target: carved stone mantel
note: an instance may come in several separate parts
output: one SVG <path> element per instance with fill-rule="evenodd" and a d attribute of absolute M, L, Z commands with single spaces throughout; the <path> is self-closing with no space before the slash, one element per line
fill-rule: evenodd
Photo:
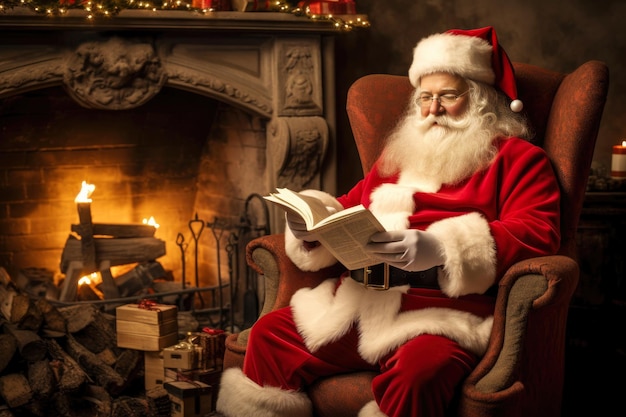
<path fill-rule="evenodd" d="M 335 194 L 335 153 L 334 38 L 340 31 L 329 21 L 315 21 L 285 13 L 215 12 L 204 15 L 182 11 L 153 11 L 124 10 L 116 17 L 90 22 L 82 11 L 73 9 L 68 16 L 56 18 L 43 17 L 24 10 L 13 10 L 0 16 L 0 99 L 31 90 L 61 85 L 80 105 L 89 108 L 123 110 L 141 106 L 166 86 L 185 90 L 223 101 L 267 120 L 267 165 L 269 169 L 268 187 L 319 188 Z"/>

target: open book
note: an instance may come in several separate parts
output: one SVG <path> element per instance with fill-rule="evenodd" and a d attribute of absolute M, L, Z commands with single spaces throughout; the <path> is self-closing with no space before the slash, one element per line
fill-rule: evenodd
<path fill-rule="evenodd" d="M 346 268 L 353 270 L 380 263 L 380 261 L 370 257 L 363 247 L 369 242 L 371 235 L 385 229 L 371 212 L 362 205 L 356 206 L 334 213 L 328 209 L 322 201 L 314 197 L 301 194 L 285 188 L 278 188 L 276 192 L 264 197 L 265 199 L 278 205 L 286 210 L 300 215 L 304 220 L 309 231 L 314 231 L 321 244 L 325 246 Z"/>

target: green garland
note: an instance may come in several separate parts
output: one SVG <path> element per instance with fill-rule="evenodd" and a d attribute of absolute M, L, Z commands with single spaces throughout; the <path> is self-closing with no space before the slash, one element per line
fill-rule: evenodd
<path fill-rule="evenodd" d="M 99 0 L 95 1 L 89 0 L 0 0 L 0 13 L 18 7 L 28 8 L 37 13 L 52 16 L 64 15 L 69 9 L 79 9 L 88 11 L 87 19 L 91 19 L 95 17 L 109 17 L 114 16 L 124 9 L 165 10 L 181 10 L 205 13 L 215 11 L 211 9 L 201 9 L 192 7 L 191 0 L 174 0 L 170 1 L 164 0 Z M 269 11 L 285 12 L 300 16 L 306 16 L 311 19 L 324 20 L 330 20 L 341 30 L 350 30 L 356 27 L 369 27 L 369 22 L 361 17 L 355 16 L 355 20 L 346 20 L 330 15 L 314 15 L 306 8 L 297 7 L 298 0 L 290 1 L 277 0 L 272 2 Z"/>

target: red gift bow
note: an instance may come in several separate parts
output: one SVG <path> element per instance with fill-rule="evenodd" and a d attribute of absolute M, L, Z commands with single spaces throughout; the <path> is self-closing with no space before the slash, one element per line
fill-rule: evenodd
<path fill-rule="evenodd" d="M 145 309 L 151 311 L 160 311 L 159 308 L 153 307 L 157 305 L 156 301 L 144 299 L 138 302 L 138 308 L 143 309 Z"/>
<path fill-rule="evenodd" d="M 220 329 L 215 329 L 207 327 L 204 327 L 202 330 L 203 333 L 206 333 L 210 335 L 216 335 L 224 333 L 224 330 Z"/>

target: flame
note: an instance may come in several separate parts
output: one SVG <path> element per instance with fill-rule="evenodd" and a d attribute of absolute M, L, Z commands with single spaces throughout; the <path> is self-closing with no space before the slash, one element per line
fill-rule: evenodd
<path fill-rule="evenodd" d="M 156 228 L 154 229 L 158 229 L 160 225 L 157 223 L 156 222 L 153 216 L 152 216 L 148 219 L 143 218 L 143 224 L 150 225 L 154 227 Z"/>
<path fill-rule="evenodd" d="M 625 147 L 626 147 L 626 140 L 623 140 L 622 142 L 622 146 Z"/>
<path fill-rule="evenodd" d="M 84 276 L 80 278 L 78 282 L 78 286 L 85 285 L 91 285 L 96 282 L 98 277 L 98 273 L 97 272 L 93 272 L 93 273 Z"/>
<path fill-rule="evenodd" d="M 91 280 L 88 276 L 84 276 L 80 278 L 78 282 L 78 286 L 87 285 L 91 285 Z"/>
<path fill-rule="evenodd" d="M 95 189 L 95 185 L 91 184 L 89 184 L 85 181 L 83 181 L 82 184 L 80 192 L 76 195 L 75 201 L 76 203 L 83 202 L 92 202 L 91 198 L 90 197 L 93 192 Z"/>

